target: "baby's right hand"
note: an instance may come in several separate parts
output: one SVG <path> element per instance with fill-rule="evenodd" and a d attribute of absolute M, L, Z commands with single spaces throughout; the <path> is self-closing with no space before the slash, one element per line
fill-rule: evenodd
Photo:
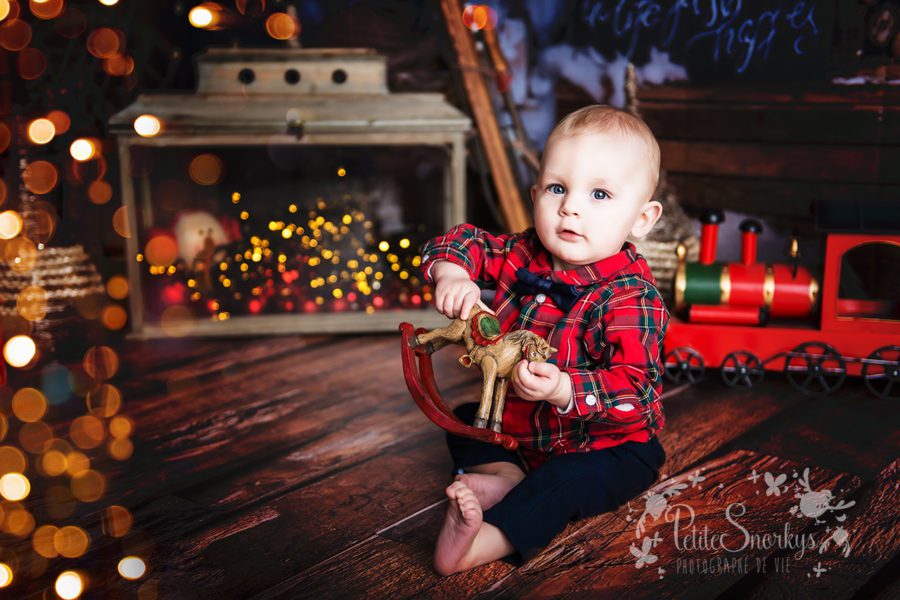
<path fill-rule="evenodd" d="M 432 268 L 432 275 L 435 282 L 435 304 L 438 311 L 447 317 L 453 319 L 458 318 L 467 319 L 470 311 L 480 300 L 480 288 L 469 277 L 467 272 L 457 265 L 443 260 L 434 264 Z"/>

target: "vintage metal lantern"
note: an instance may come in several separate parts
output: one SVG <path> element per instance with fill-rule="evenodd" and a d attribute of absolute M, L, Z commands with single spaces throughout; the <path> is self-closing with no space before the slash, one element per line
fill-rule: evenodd
<path fill-rule="evenodd" d="M 465 219 L 465 137 L 471 121 L 437 93 L 389 93 L 385 58 L 368 49 L 212 49 L 198 58 L 198 90 L 192 94 L 145 94 L 111 119 L 111 129 L 118 139 L 123 198 L 130 234 L 127 240 L 132 332 L 136 336 L 265 334 L 299 332 L 350 332 L 395 330 L 402 320 L 434 327 L 446 321 L 428 306 L 432 293 L 420 275 L 418 249 L 423 242 Z"/>

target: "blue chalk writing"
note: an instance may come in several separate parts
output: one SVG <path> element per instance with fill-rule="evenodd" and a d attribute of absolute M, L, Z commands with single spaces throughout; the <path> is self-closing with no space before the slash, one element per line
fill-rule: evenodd
<path fill-rule="evenodd" d="M 620 50 L 628 60 L 632 57 L 641 38 L 656 33 L 655 43 L 662 49 L 668 49 L 682 28 L 695 32 L 685 42 L 688 48 L 698 45 L 709 47 L 711 56 L 716 63 L 725 57 L 735 59 L 737 73 L 743 73 L 753 61 L 766 62 L 778 35 L 786 37 L 796 56 L 807 54 L 805 43 L 820 33 L 815 18 L 815 7 L 806 1 L 786 0 L 777 8 L 756 12 L 741 0 L 617 0 L 582 0 L 581 16 L 590 27 L 608 32 L 627 43 Z"/>

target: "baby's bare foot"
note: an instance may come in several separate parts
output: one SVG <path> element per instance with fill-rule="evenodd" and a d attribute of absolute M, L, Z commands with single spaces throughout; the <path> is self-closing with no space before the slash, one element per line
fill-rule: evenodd
<path fill-rule="evenodd" d="M 508 477 L 497 475 L 474 473 L 459 474 L 455 477 L 455 481 L 459 481 L 463 483 L 474 492 L 483 510 L 487 510 L 493 506 L 503 498 L 518 483 Z"/>
<path fill-rule="evenodd" d="M 442 575 L 449 575 L 465 569 L 463 562 L 465 556 L 470 549 L 482 524 L 482 508 L 474 492 L 461 481 L 456 481 L 446 488 L 449 504 L 445 519 L 437 540 L 434 559 L 434 568 Z"/>

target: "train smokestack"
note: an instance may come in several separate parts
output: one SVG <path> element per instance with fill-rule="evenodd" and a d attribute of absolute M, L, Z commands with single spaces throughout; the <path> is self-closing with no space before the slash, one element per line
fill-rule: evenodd
<path fill-rule="evenodd" d="M 756 260 L 758 235 L 762 232 L 762 226 L 760 222 L 754 219 L 746 219 L 740 223 L 739 227 L 742 233 L 742 264 L 749 266 L 755 264 Z"/>
<path fill-rule="evenodd" d="M 718 226 L 725 221 L 724 212 L 717 210 L 709 210 L 704 212 L 700 219 L 702 224 L 701 233 L 701 244 L 699 260 L 700 264 L 709 265 L 715 262 L 717 241 Z"/>

